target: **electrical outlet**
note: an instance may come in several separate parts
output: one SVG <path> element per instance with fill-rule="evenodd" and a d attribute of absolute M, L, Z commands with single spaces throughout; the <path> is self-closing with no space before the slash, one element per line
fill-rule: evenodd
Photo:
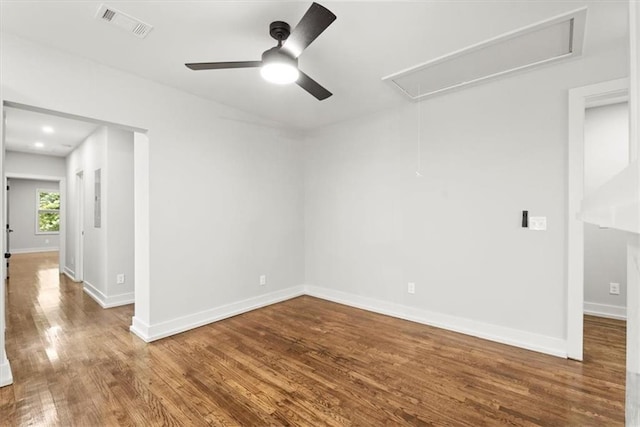
<path fill-rule="evenodd" d="M 528 221 L 529 223 L 529 227 L 527 227 L 531 230 L 539 231 L 543 231 L 547 230 L 547 218 L 545 217 L 529 217 Z"/>
<path fill-rule="evenodd" d="M 415 284 L 414 282 L 410 282 L 408 283 L 407 292 L 410 294 L 415 294 Z"/>
<path fill-rule="evenodd" d="M 612 295 L 619 295 L 620 293 L 620 285 L 621 284 L 612 282 L 613 283 L 609 283 L 609 293 Z"/>
<path fill-rule="evenodd" d="M 125 282 L 125 274 L 119 273 L 121 274 L 117 274 L 116 279 L 116 283 L 119 284 L 124 284 Z"/>
<path fill-rule="evenodd" d="M 259 283 L 262 287 L 262 285 L 266 285 L 266 275 L 261 275 L 259 279 Z"/>

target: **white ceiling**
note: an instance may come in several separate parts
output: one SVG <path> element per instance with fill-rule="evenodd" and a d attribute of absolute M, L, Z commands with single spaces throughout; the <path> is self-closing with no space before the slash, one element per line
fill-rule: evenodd
<path fill-rule="evenodd" d="M 10 151 L 16 151 L 29 153 L 65 157 L 100 125 L 83 121 L 10 107 L 5 107 L 6 121 L 5 148 Z M 43 127 L 49 127 L 54 131 L 50 133 L 43 131 Z M 35 142 L 40 142 L 43 146 L 37 147 Z"/>
<path fill-rule="evenodd" d="M 108 5 L 155 26 L 146 39 L 141 39 L 93 18 L 102 2 L 84 1 L 9 2 L 2 0 L 1 30 L 112 66 L 298 129 L 310 129 L 409 102 L 380 78 L 387 75 L 535 22 L 588 5 L 586 54 L 592 49 L 604 49 L 627 41 L 627 2 L 553 1 L 458 1 L 320 2 L 337 15 L 337 19 L 300 57 L 299 68 L 335 94 L 325 101 L 318 101 L 296 85 L 282 86 L 268 84 L 260 78 L 258 69 L 192 71 L 183 66 L 185 62 L 259 60 L 262 52 L 276 44 L 267 32 L 270 21 L 283 20 L 294 26 L 312 2 L 305 1 L 104 1 Z"/>

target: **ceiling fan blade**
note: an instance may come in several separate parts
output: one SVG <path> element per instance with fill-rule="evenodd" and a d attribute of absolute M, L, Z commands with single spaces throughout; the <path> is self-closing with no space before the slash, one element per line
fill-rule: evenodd
<path fill-rule="evenodd" d="M 307 75 L 301 71 L 299 71 L 299 77 L 296 83 L 302 88 L 319 100 L 323 100 L 333 95 L 326 89 Z"/>
<path fill-rule="evenodd" d="M 198 63 L 188 63 L 184 65 L 192 70 L 204 70 L 223 69 L 246 68 L 250 68 L 259 67 L 262 65 L 262 61 L 238 61 L 234 62 L 220 62 Z"/>
<path fill-rule="evenodd" d="M 336 19 L 335 15 L 327 9 L 319 4 L 314 2 L 305 14 L 286 40 L 281 49 L 296 58 Z"/>

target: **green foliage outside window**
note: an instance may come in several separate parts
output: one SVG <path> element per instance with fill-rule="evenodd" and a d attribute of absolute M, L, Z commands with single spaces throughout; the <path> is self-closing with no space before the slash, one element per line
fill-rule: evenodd
<path fill-rule="evenodd" d="M 59 192 L 51 192 L 39 190 L 38 195 L 38 232 L 59 232 L 60 228 L 60 196 Z"/>

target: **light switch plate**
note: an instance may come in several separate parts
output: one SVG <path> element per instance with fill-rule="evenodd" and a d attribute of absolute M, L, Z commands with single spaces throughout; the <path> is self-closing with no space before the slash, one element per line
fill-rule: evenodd
<path fill-rule="evenodd" d="M 529 217 L 529 229 L 539 231 L 545 231 L 547 228 L 547 218 L 545 217 Z"/>

